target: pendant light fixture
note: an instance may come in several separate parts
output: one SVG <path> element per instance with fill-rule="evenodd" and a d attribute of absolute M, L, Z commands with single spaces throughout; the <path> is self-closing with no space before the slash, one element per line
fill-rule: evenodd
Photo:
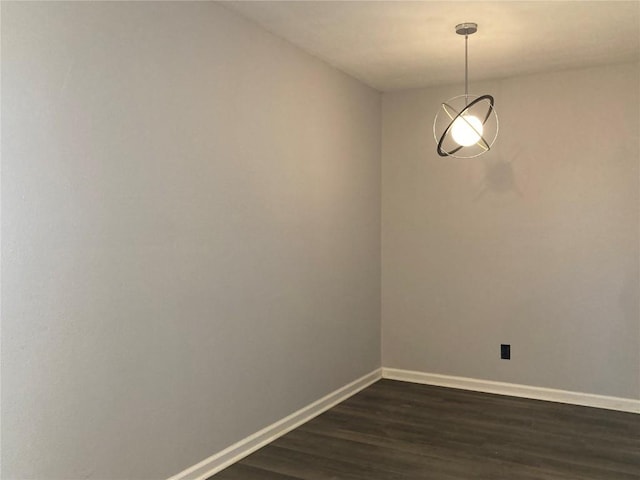
<path fill-rule="evenodd" d="M 477 23 L 460 23 L 455 28 L 456 33 L 465 37 L 465 93 L 443 102 L 435 118 L 433 127 L 434 137 L 437 143 L 437 153 L 442 157 L 471 158 L 476 157 L 490 150 L 497 137 L 498 131 L 498 120 L 494 105 L 494 98 L 490 95 L 475 96 L 468 93 L 468 37 L 477 31 Z"/>

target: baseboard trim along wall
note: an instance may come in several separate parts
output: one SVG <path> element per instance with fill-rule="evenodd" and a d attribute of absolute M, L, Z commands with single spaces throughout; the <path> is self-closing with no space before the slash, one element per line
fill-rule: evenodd
<path fill-rule="evenodd" d="M 469 378 L 390 368 L 382 368 L 382 378 L 402 381 L 439 386 L 526 398 L 578 405 L 635 413 L 640 413 L 640 400 L 614 397 L 560 390 L 524 385 L 499 382 Z"/>
<path fill-rule="evenodd" d="M 291 414 L 198 463 L 171 477 L 167 480 L 204 480 L 250 454 L 269 443 L 350 397 L 379 380 L 381 376 L 381 369 L 377 369 Z"/>

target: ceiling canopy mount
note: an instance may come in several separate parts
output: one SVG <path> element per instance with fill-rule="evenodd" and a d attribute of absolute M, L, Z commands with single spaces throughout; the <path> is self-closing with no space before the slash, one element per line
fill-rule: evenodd
<path fill-rule="evenodd" d="M 477 32 L 477 27 L 479 26 L 475 23 L 471 22 L 466 22 L 468 23 L 463 23 L 456 25 L 455 30 L 457 34 L 462 35 L 471 35 Z"/>

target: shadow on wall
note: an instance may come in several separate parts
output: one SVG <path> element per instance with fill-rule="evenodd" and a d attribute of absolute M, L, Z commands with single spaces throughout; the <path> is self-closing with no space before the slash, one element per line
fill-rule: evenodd
<path fill-rule="evenodd" d="M 501 194 L 513 192 L 522 197 L 522 192 L 517 183 L 513 167 L 513 163 L 519 158 L 521 152 L 517 152 L 510 161 L 497 156 L 492 159 L 483 159 L 484 167 L 484 176 L 478 194 L 474 197 L 474 201 L 479 201 L 489 192 L 497 193 Z"/>

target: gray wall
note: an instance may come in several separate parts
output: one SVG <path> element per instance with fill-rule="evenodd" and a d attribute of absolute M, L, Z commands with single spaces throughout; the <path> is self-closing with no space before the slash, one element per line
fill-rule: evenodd
<path fill-rule="evenodd" d="M 159 479 L 172 475 L 380 366 L 380 95 L 219 6 L 208 2 L 132 2 L 2 3 L 2 479 Z"/>
<path fill-rule="evenodd" d="M 469 86 L 472 93 L 494 93 L 501 129 L 495 148 L 485 156 L 469 160 L 438 158 L 432 133 L 432 120 L 441 102 L 461 92 L 461 86 L 392 93 L 383 95 L 383 276 L 383 366 L 630 398 L 640 398 L 639 233 L 639 71 L 637 63 L 532 76 Z M 499 343 L 512 344 L 512 361 L 499 360 Z"/>

